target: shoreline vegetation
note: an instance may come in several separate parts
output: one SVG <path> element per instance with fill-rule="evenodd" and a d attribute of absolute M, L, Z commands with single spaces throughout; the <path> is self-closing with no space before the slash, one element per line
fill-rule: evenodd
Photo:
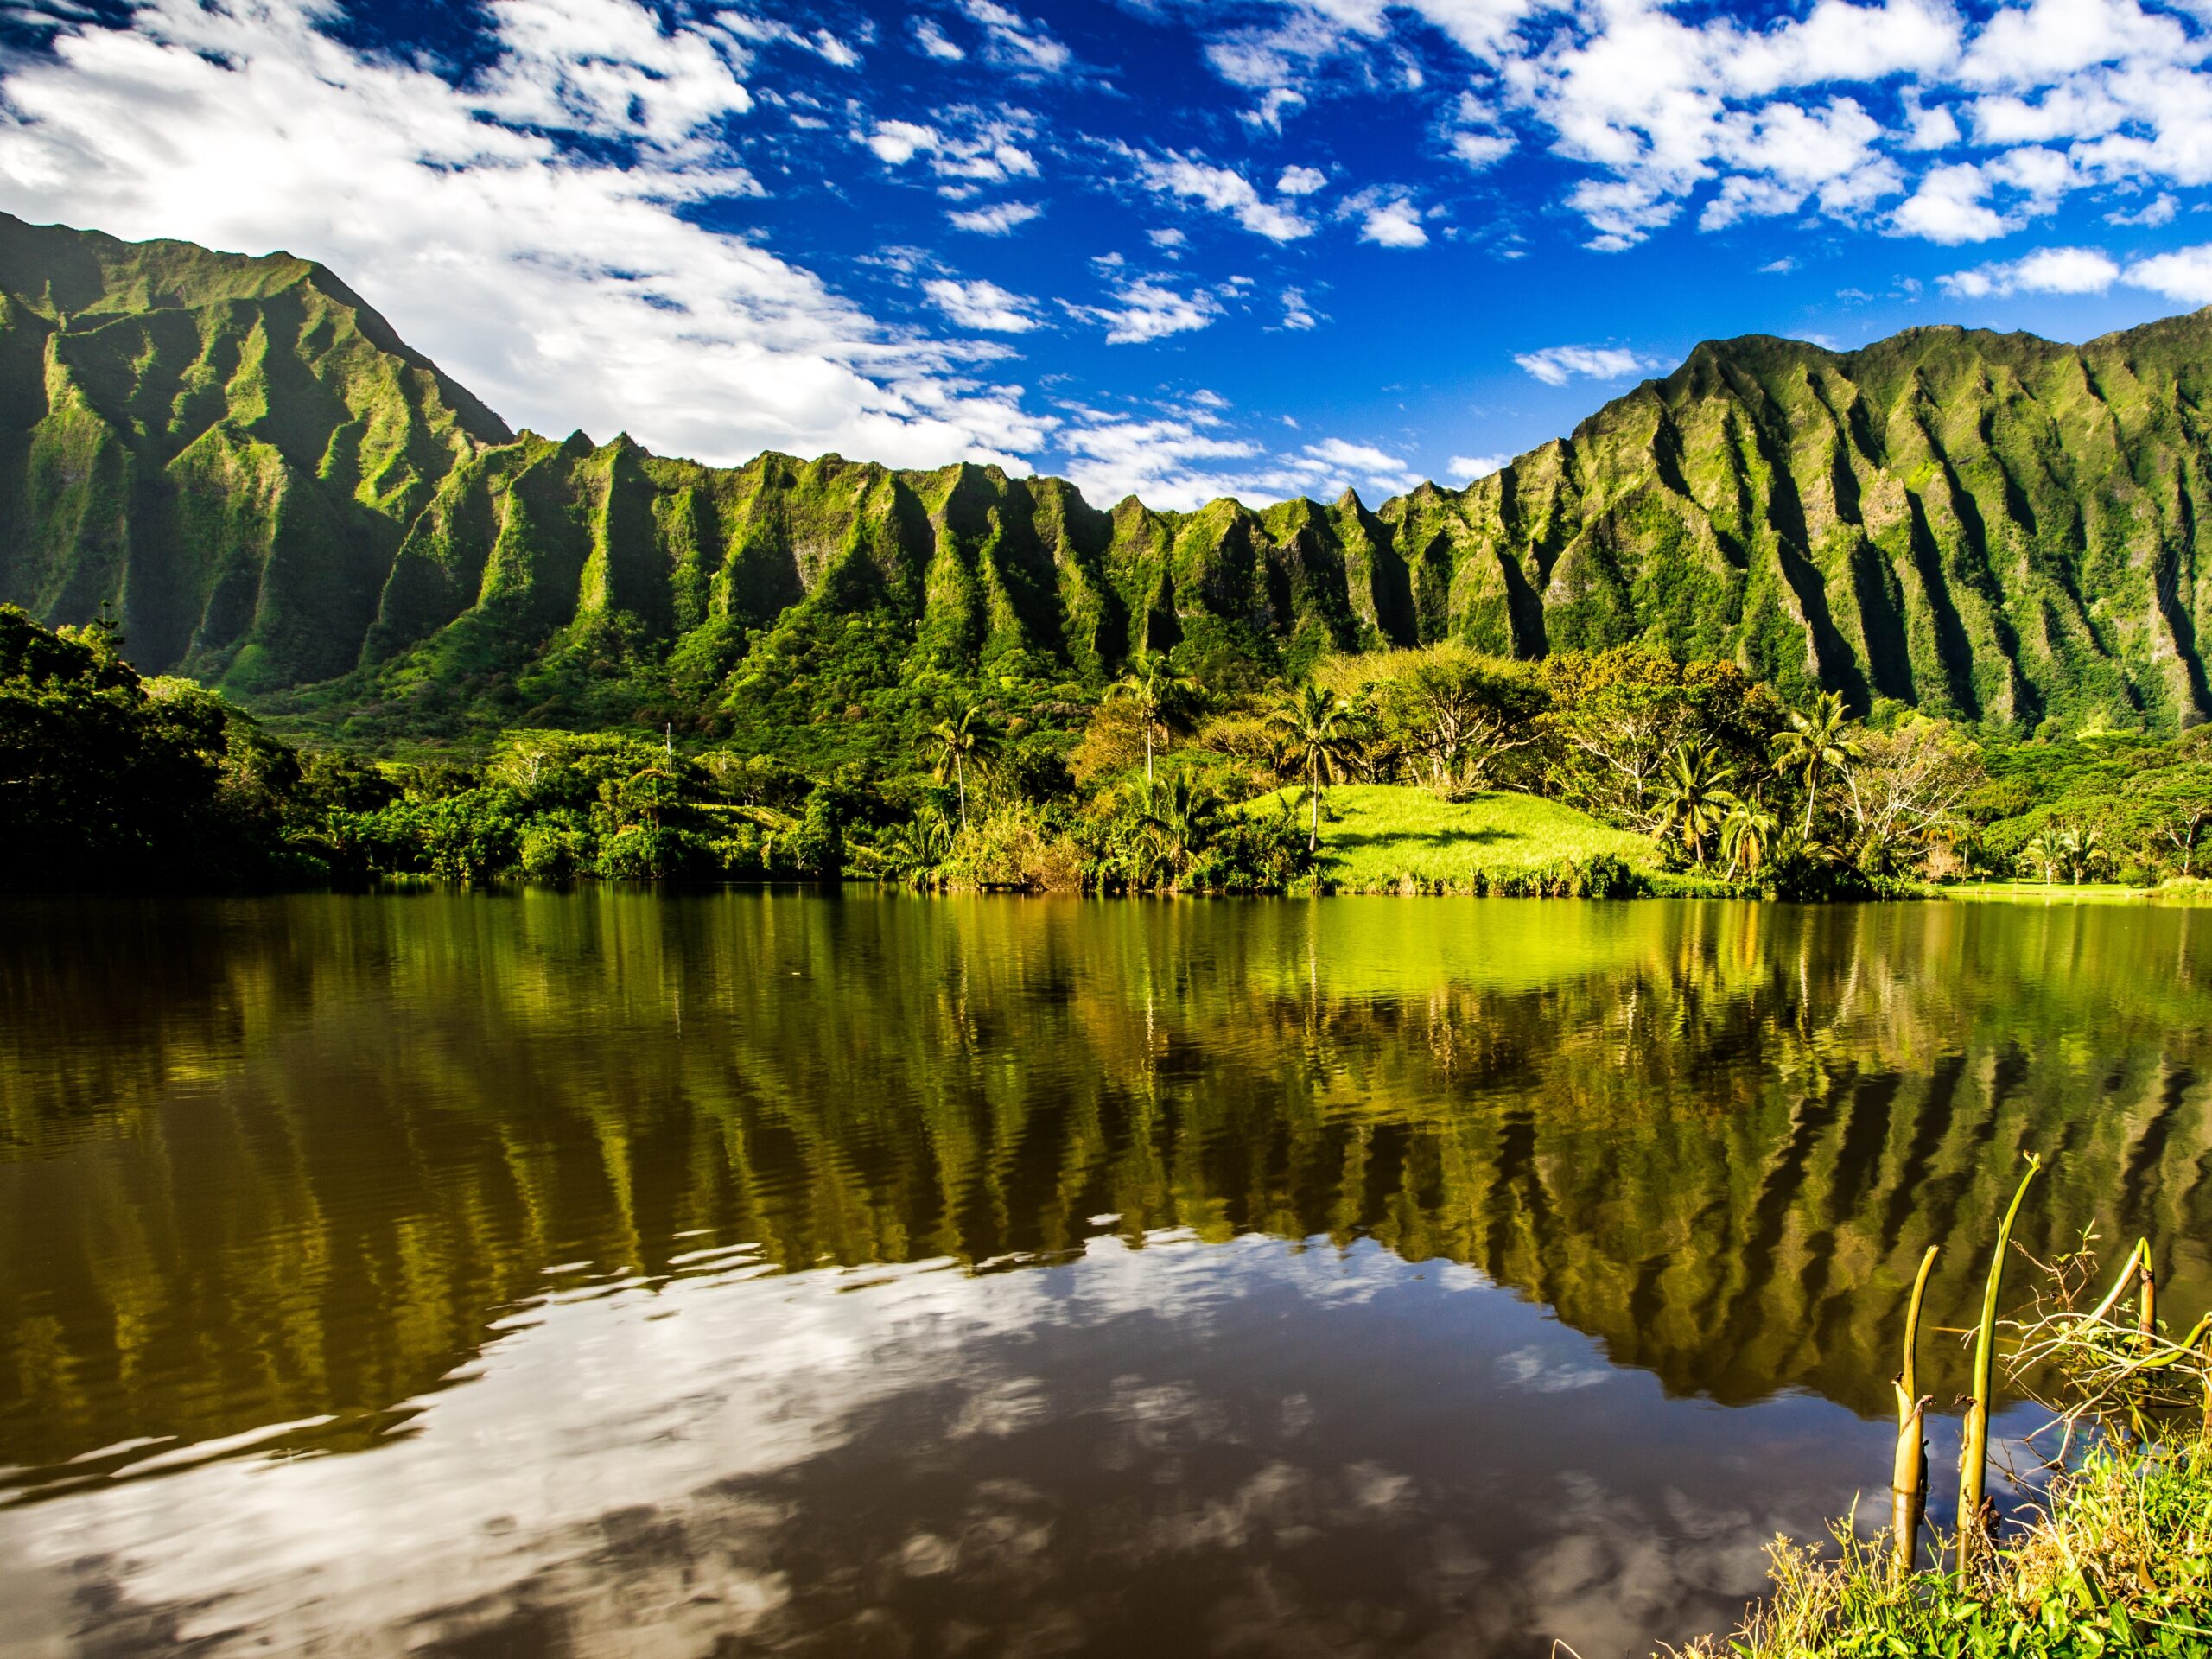
<path fill-rule="evenodd" d="M 387 880 L 711 882 L 875 880 L 931 891 L 1840 899 L 2022 896 L 2197 899 L 2212 893 L 2202 860 L 2212 817 L 2212 729 L 2004 735 L 1880 702 L 1859 718 L 1833 692 L 1793 709 L 1732 663 L 1677 660 L 1634 646 L 1517 662 L 1451 645 L 1319 658 L 1294 683 L 1210 671 L 1198 657 L 1138 655 L 1105 687 L 921 680 L 842 722 L 798 724 L 771 742 L 713 748 L 670 731 L 513 729 L 467 751 L 426 747 L 380 753 L 290 743 L 204 686 L 137 673 L 113 627 L 45 629 L 16 607 L 0 607 L 0 840 L 12 849 L 6 884 L 36 890 L 208 890 L 367 885 Z"/>
<path fill-rule="evenodd" d="M 1899 1424 L 1889 1527 L 1865 1535 L 1847 1518 L 1832 1525 L 1832 1550 L 1781 1537 L 1770 1545 L 1771 1592 L 1729 1636 L 1662 1649 L 1671 1659 L 2112 1659 L 2202 1654 L 2212 1641 L 2212 1312 L 2178 1334 L 2161 1316 L 2149 1240 L 2139 1241 L 2105 1295 L 2088 1307 L 2097 1266 L 2087 1234 L 2073 1254 L 2043 1268 L 2046 1280 L 2027 1314 L 2004 1324 L 2012 1340 L 2007 1367 L 2013 1386 L 2052 1416 L 2020 1445 L 2037 1465 L 2014 1482 L 2025 1507 L 2008 1525 L 1986 1495 L 1989 1416 L 2001 1325 L 1997 1315 L 2016 1217 L 2044 1162 L 2031 1154 L 1991 1252 L 1960 1452 L 1957 1519 L 1948 1539 L 1926 1523 L 1924 1414 L 1932 1402 L 1916 1385 L 1921 1296 L 1940 1249 L 1928 1248 L 1913 1292 L 1895 1384 Z M 1932 1534 L 1930 1563 L 1922 1566 L 1922 1535 Z"/>

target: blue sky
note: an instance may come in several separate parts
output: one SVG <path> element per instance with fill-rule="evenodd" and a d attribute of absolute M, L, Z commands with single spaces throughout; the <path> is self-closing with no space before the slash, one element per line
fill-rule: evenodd
<path fill-rule="evenodd" d="M 1847 347 L 1910 325 L 1961 321 L 2077 340 L 2212 301 L 2212 4 L 2083 0 L 1955 6 L 1929 0 L 1740 7 L 1637 0 L 1134 0 L 683 4 L 631 0 L 487 0 L 478 5 L 242 0 L 0 6 L 0 207 L 29 218 L 321 258 L 513 423 L 733 462 L 766 447 L 928 466 L 965 456 L 1071 475 L 1102 503 L 1133 490 L 1160 506 L 1357 489 L 1371 503 L 1425 475 L 1454 484 L 1553 435 L 1706 337 L 1766 331 Z"/>

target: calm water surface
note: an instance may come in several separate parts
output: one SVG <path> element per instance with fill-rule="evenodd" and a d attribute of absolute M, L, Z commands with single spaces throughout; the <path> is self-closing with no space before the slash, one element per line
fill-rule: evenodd
<path fill-rule="evenodd" d="M 1543 1655 L 1555 1636 L 1592 1659 L 1726 1624 L 1759 1585 L 1764 1540 L 1812 1530 L 1887 1479 L 1888 1371 L 1919 1250 L 1947 1238 L 1930 1318 L 1959 1325 L 2022 1150 L 2056 1158 L 2022 1225 L 2028 1249 L 2149 1232 L 2175 1306 L 2212 1303 L 2212 911 L 1994 905 L 1850 907 L 1388 899 L 1167 905 L 721 894 L 678 899 L 597 891 L 0 908 L 0 1653 Z M 1926 1361 L 1947 1403 L 1966 1368 L 1947 1340 Z"/>

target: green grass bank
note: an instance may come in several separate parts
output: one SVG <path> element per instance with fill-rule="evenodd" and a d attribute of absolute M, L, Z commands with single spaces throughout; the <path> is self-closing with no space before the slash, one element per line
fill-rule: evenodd
<path fill-rule="evenodd" d="M 1335 891 L 1351 893 L 1536 893 L 1572 887 L 1592 875 L 1628 874 L 1623 891 L 1679 886 L 1682 878 L 1665 876 L 1652 842 L 1643 836 L 1607 826 L 1589 815 L 1554 799 L 1500 791 L 1449 802 L 1418 786 L 1344 785 L 1326 790 L 1320 832 L 1323 880 Z M 1266 794 L 1242 809 L 1249 814 L 1292 811 L 1303 826 L 1310 812 L 1295 789 Z"/>
<path fill-rule="evenodd" d="M 2196 1435 L 2152 1452 L 2101 1452 L 2050 1487 L 2043 1508 L 1967 1577 L 1930 1567 L 1905 1576 L 1892 1573 L 1885 1539 L 1864 1540 L 1839 1527 L 1840 1550 L 1825 1555 L 1802 1545 L 1778 1541 L 1773 1549 L 1772 1593 L 1731 1637 L 1661 1650 L 1670 1659 L 2091 1659 L 2176 1658 L 2212 1653 L 2212 1438 Z"/>

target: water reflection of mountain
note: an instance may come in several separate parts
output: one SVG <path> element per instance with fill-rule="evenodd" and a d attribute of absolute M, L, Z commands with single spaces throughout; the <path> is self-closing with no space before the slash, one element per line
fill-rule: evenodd
<path fill-rule="evenodd" d="M 2177 1307 L 2212 1301 L 2205 1069 L 2212 915 L 2185 911 L 1928 906 L 1860 909 L 1384 901 L 1156 906 L 721 896 L 681 900 L 598 893 L 10 911 L 0 981 L 0 1463 L 44 1465 L 140 1433 L 202 1438 L 334 1412 L 369 1435 L 478 1350 L 505 1308 L 592 1274 L 680 1273 L 702 1249 L 750 1240 L 781 1268 L 951 1256 L 981 1265 L 1064 1254 L 1101 1228 L 1377 1239 L 1408 1257 L 1450 1256 L 1525 1292 L 1674 1389 L 1740 1402 L 1796 1386 L 1880 1413 L 1904 1288 L 1924 1243 L 1952 1241 L 1931 1291 L 1936 1323 L 1962 1324 L 1992 1222 L 2024 1148 L 2057 1159 L 2023 1241 L 2045 1255 L 2093 1223 L 2108 1240 L 2148 1231 Z"/>

